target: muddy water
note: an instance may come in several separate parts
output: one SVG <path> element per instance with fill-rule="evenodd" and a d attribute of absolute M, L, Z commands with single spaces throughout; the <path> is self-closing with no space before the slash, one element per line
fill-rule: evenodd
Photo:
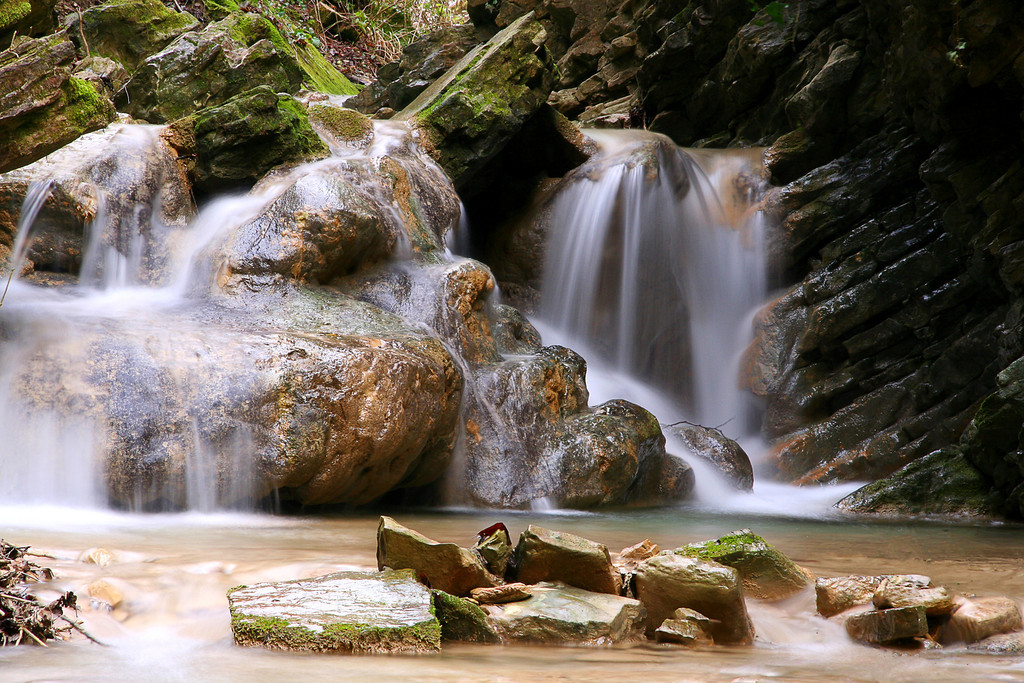
<path fill-rule="evenodd" d="M 330 518 L 215 515 L 138 516 L 61 510 L 0 509 L 0 536 L 56 558 L 40 558 L 59 573 L 49 589 L 78 591 L 86 628 L 110 646 L 104 649 L 80 639 L 43 648 L 27 647 L 0 649 L 0 681 L 211 681 L 408 679 L 413 680 L 580 680 L 593 678 L 647 680 L 919 681 L 1024 680 L 1024 658 L 969 653 L 960 648 L 915 653 L 878 650 L 849 643 L 839 626 L 814 616 L 811 590 L 781 605 L 750 604 L 759 639 L 753 647 L 690 651 L 653 645 L 605 649 L 538 647 L 447 646 L 442 654 L 429 656 L 369 657 L 291 654 L 235 647 L 231 640 L 225 590 L 237 584 L 313 576 L 337 570 L 374 567 L 376 516 L 370 514 Z M 580 534 L 618 549 L 649 536 L 664 548 L 716 536 L 741 527 L 750 527 L 817 574 L 918 572 L 962 593 L 1024 595 L 1024 538 L 1021 527 L 976 527 L 904 522 L 860 524 L 828 519 L 805 520 L 726 515 L 676 510 L 602 515 L 460 512 L 394 514 L 399 520 L 435 538 L 469 544 L 477 530 L 501 518 L 515 535 L 531 522 Z M 88 586 L 101 579 L 118 590 L 124 599 L 112 612 L 88 598 Z M 113 555 L 106 567 L 78 561 L 82 552 L 99 547 Z"/>

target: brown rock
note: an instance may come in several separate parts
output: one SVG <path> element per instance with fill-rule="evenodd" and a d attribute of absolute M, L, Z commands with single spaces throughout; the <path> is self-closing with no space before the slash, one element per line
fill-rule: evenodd
<path fill-rule="evenodd" d="M 912 606 L 876 611 L 870 611 L 848 617 L 844 625 L 851 638 L 858 641 L 876 644 L 885 644 L 904 639 L 927 636 L 928 626 L 924 606 Z"/>
<path fill-rule="evenodd" d="M 876 608 L 883 609 L 919 606 L 924 607 L 928 616 L 950 615 L 954 609 L 952 597 L 949 591 L 943 587 L 932 587 L 929 582 L 927 586 L 921 586 L 919 579 L 927 577 L 903 576 L 892 576 L 882 580 L 872 597 L 872 602 Z"/>
<path fill-rule="evenodd" d="M 515 550 L 515 562 L 518 568 L 518 580 L 530 584 L 545 581 L 560 581 L 588 591 L 619 595 L 621 582 L 618 571 L 613 567 L 607 547 L 578 536 L 530 525 L 522 534 Z"/>
<path fill-rule="evenodd" d="M 525 584 L 516 582 L 500 586 L 475 588 L 470 591 L 470 597 L 475 600 L 480 604 L 502 604 L 524 600 L 530 598 L 532 594 L 528 586 Z"/>
<path fill-rule="evenodd" d="M 883 577 L 854 575 L 845 577 L 825 578 L 818 578 L 815 583 L 816 603 L 818 613 L 826 617 L 831 617 L 857 605 L 871 604 L 875 592 Z"/>
<path fill-rule="evenodd" d="M 942 642 L 962 642 L 972 643 L 983 640 L 995 635 L 1016 631 L 1022 629 L 1022 618 L 1020 609 L 1016 602 L 1007 597 L 989 597 L 985 598 L 964 599 L 942 632 Z"/>
<path fill-rule="evenodd" d="M 713 644 L 713 639 L 710 633 L 712 620 L 697 611 L 685 608 L 678 608 L 671 619 L 666 619 L 656 630 L 654 636 L 656 641 L 683 645 L 691 647 L 701 645 Z"/>
<path fill-rule="evenodd" d="M 634 567 L 639 563 L 656 555 L 660 552 L 658 545 L 649 539 L 645 540 L 632 546 L 626 548 L 619 552 L 617 556 L 618 561 L 617 564 L 628 567 Z"/>

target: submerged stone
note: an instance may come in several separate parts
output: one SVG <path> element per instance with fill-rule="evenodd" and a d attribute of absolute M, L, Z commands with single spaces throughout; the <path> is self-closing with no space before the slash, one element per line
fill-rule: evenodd
<path fill-rule="evenodd" d="M 786 598 L 806 587 L 814 579 L 809 573 L 751 531 L 744 529 L 714 540 L 691 544 L 678 548 L 674 552 L 720 563 L 738 569 L 745 592 L 758 599 L 775 600 Z"/>
<path fill-rule="evenodd" d="M 228 593 L 232 630 L 236 644 L 274 649 L 321 652 L 374 653 L 431 652 L 440 649 L 441 627 L 434 615 L 430 590 L 417 581 L 413 571 L 342 572 L 315 578 L 236 587 Z"/>
<path fill-rule="evenodd" d="M 572 534 L 554 531 L 531 525 L 522 534 L 516 547 L 514 558 L 518 580 L 530 584 L 546 581 L 559 581 L 589 591 L 619 595 L 621 586 L 621 579 L 618 572 L 613 566 L 606 546 Z"/>
<path fill-rule="evenodd" d="M 642 638 L 645 615 L 644 606 L 637 600 L 584 590 L 559 583 L 545 582 L 531 587 L 532 596 L 526 600 L 492 608 L 488 620 L 503 641 L 557 644 L 600 645 L 631 641 Z"/>

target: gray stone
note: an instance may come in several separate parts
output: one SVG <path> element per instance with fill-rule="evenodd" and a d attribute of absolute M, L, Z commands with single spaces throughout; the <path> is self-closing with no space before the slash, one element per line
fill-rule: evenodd
<path fill-rule="evenodd" d="M 997 635 L 994 635 L 968 645 L 968 651 L 977 652 L 999 655 L 1024 655 L 1024 633 L 1020 632 L 1015 632 Z"/>
<path fill-rule="evenodd" d="M 381 572 L 342 572 L 315 578 L 237 587 L 228 592 L 232 629 L 236 644 L 248 646 L 259 646 L 275 649 L 323 652 L 336 651 L 354 653 L 415 653 L 436 651 L 440 648 L 441 628 L 433 613 L 430 590 L 419 583 L 412 571 L 385 571 Z"/>
<path fill-rule="evenodd" d="M 185 12 L 173 12 L 157 0 L 109 0 L 99 5 L 92 6 L 80 13 L 72 12 L 65 19 L 69 37 L 74 41 L 81 52 L 111 58 L 117 61 L 130 71 L 135 69 L 143 60 L 162 49 L 180 35 L 199 27 L 200 23 L 195 17 Z"/>
<path fill-rule="evenodd" d="M 718 429 L 683 423 L 673 425 L 667 429 L 670 433 L 680 438 L 686 445 L 692 454 L 708 461 L 738 489 L 746 491 L 752 490 L 754 480 L 752 467 L 748 456 L 739 444 L 726 436 Z"/>
<path fill-rule="evenodd" d="M 870 611 L 850 616 L 845 622 L 845 627 L 848 634 L 854 640 L 875 644 L 885 644 L 916 637 L 922 637 L 928 635 L 928 626 L 924 606 L 914 606 L 875 611 Z"/>
<path fill-rule="evenodd" d="M 588 591 L 558 583 L 544 583 L 531 587 L 533 595 L 526 600 L 493 608 L 488 620 L 505 642 L 523 642 L 556 644 L 601 645 L 638 640 L 642 638 L 645 615 L 644 607 L 637 600 Z"/>
<path fill-rule="evenodd" d="M 530 584 L 546 581 L 560 581 L 588 591 L 618 595 L 621 588 L 621 580 L 618 572 L 612 565 L 607 547 L 572 534 L 554 531 L 531 525 L 521 535 L 515 550 L 514 560 L 518 580 Z"/>

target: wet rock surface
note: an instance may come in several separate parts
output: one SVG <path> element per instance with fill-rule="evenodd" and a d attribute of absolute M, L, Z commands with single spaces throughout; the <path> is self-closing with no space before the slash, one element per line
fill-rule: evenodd
<path fill-rule="evenodd" d="M 942 631 L 943 642 L 961 642 L 973 643 L 991 641 L 994 637 L 1014 631 L 1020 631 L 1023 626 L 1020 607 L 1014 600 L 1003 597 L 960 599 L 948 623 Z"/>
<path fill-rule="evenodd" d="M 745 593 L 755 598 L 765 600 L 777 600 L 789 597 L 805 588 L 814 578 L 809 572 L 798 566 L 782 553 L 749 530 L 745 529 L 713 540 L 687 545 L 677 549 L 676 553 L 713 561 L 736 569 L 739 573 Z"/>
<path fill-rule="evenodd" d="M 848 634 L 854 640 L 875 644 L 886 644 L 918 637 L 924 637 L 929 633 L 924 606 L 910 606 L 878 611 L 872 611 L 850 616 L 845 622 L 845 627 Z"/>
<path fill-rule="evenodd" d="M 516 547 L 513 561 L 515 565 L 518 580 L 531 585 L 543 581 L 560 581 L 588 591 L 616 595 L 620 594 L 621 582 L 618 571 L 613 567 L 607 547 L 574 535 L 530 525 L 522 534 Z"/>
<path fill-rule="evenodd" d="M 667 430 L 684 443 L 692 454 L 709 461 L 737 488 L 744 491 L 751 491 L 753 487 L 754 477 L 749 458 L 740 445 L 717 429 L 684 423 L 670 426 Z"/>

